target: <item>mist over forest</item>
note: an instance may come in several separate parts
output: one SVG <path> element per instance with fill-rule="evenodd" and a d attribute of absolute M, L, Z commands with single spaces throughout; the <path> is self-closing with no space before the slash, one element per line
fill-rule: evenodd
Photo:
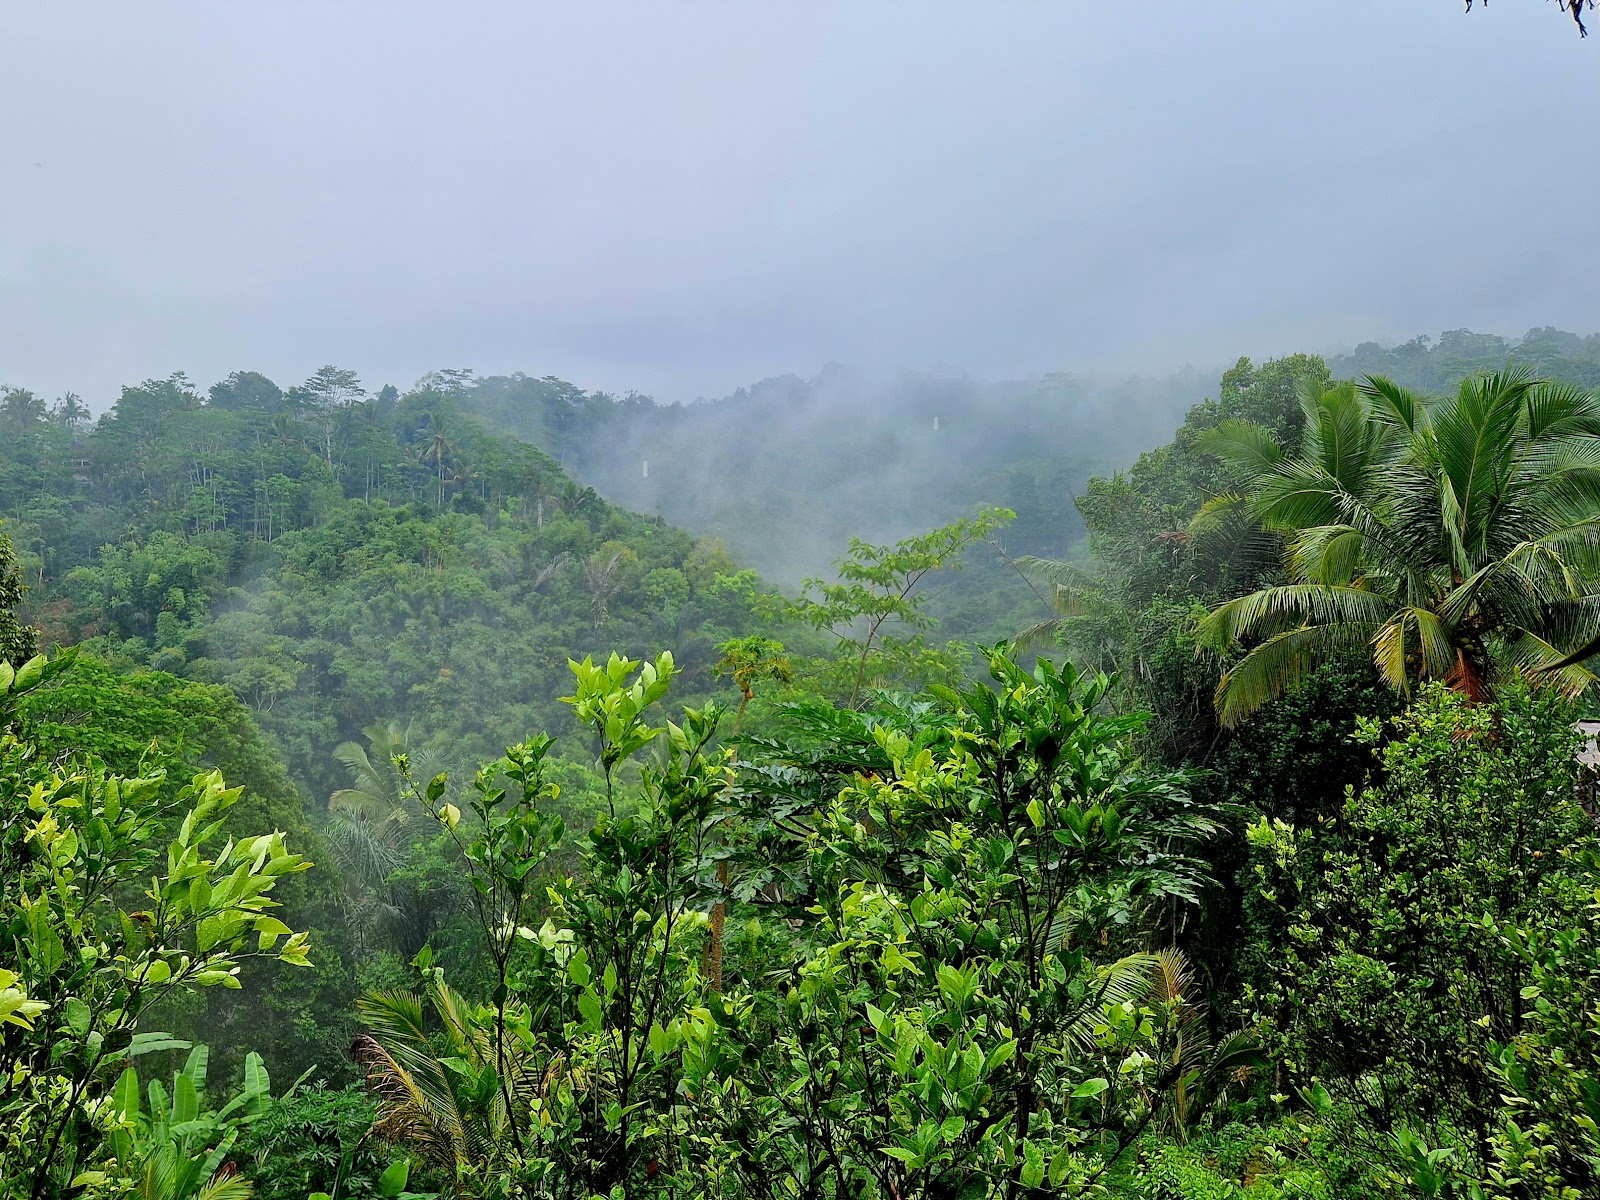
<path fill-rule="evenodd" d="M 0 7 L 0 1049 L 0 1200 L 1593 1200 L 1600 1196 L 1600 313 L 1585 198 L 1600 182 L 1581 122 L 1600 100 L 1591 0 L 1263 5 L 680 3 L 170 4 Z"/>

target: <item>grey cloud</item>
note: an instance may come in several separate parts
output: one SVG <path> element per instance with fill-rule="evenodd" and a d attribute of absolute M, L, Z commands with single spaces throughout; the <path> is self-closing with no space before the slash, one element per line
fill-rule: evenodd
<path fill-rule="evenodd" d="M 1467 326 L 1515 334 L 1537 323 L 1596 329 L 1592 235 L 1562 218 L 1561 197 L 1593 194 L 1600 172 L 1577 114 L 1600 100 L 1600 52 L 1527 0 L 1465 17 L 1456 2 L 1129 4 L 411 4 L 350 0 L 341 4 L 10 6 L 0 20 L 0 379 L 107 403 L 120 383 L 181 368 L 203 381 L 246 367 L 293 382 L 328 360 L 401 384 L 440 364 L 565 375 L 581 385 L 684 399 L 837 359 L 873 368 L 947 369 L 995 379 L 1053 370 L 1145 370 Z"/>

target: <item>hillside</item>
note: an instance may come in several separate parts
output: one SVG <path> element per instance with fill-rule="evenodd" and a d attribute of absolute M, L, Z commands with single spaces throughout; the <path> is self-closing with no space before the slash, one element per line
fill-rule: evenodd
<path fill-rule="evenodd" d="M 368 397 L 351 373 L 329 369 L 287 393 L 259 375 L 239 372 L 202 395 L 182 375 L 127 388 L 98 423 L 11 394 L 1 415 L 9 434 L 0 450 L 0 504 L 29 586 L 26 614 L 42 630 L 42 642 L 80 643 L 114 662 L 145 665 L 234 690 L 251 707 L 314 807 L 346 779 L 331 751 L 374 726 L 397 725 L 446 765 L 465 768 L 540 728 L 564 729 L 568 657 L 674 649 L 690 694 L 710 688 L 715 643 L 754 626 L 749 602 L 758 584 L 716 542 L 619 508 L 570 478 L 539 448 L 483 429 L 457 413 L 455 380 L 438 375 L 401 397 L 391 387 Z"/>

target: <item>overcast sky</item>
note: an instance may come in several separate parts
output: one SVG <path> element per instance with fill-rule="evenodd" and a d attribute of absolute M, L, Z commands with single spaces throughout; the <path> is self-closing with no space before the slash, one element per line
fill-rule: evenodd
<path fill-rule="evenodd" d="M 1534 324 L 1600 330 L 1600 237 L 1592 221 L 1600 175 L 1600 35 L 1585 41 L 1542 0 L 1500 0 L 1466 17 L 1458 0 L 1288 0 L 821 3 L 476 4 L 371 2 L 141 4 L 7 4 L 0 19 L 0 379 L 53 395 L 72 388 L 103 408 L 121 384 L 182 369 L 204 385 L 234 369 L 260 369 L 288 385 L 327 361 L 355 368 L 369 384 L 405 383 L 438 366 L 562 375 L 583 386 L 686 399 L 829 361 L 1012 378 L 1053 370 L 1147 371 L 1462 327 L 1517 335 Z"/>

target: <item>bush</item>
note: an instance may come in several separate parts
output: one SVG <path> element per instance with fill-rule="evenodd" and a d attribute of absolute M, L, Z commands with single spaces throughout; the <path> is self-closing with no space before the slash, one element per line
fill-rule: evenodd
<path fill-rule="evenodd" d="M 341 1194 L 354 1197 L 375 1196 L 377 1180 L 392 1156 L 378 1140 L 366 1138 L 376 1107 L 361 1089 L 330 1090 L 320 1086 L 301 1088 L 285 1099 L 274 1100 L 248 1128 L 238 1147 L 242 1167 L 255 1183 L 254 1200 L 303 1200 L 314 1191 L 334 1192 L 342 1155 L 350 1155 Z"/>
<path fill-rule="evenodd" d="M 1565 702 L 1515 683 L 1494 704 L 1477 704 L 1436 686 L 1392 722 L 1364 722 L 1362 737 L 1379 749 L 1376 781 L 1351 795 L 1341 815 L 1309 829 L 1263 819 L 1249 830 L 1256 903 L 1277 909 L 1284 934 L 1256 1001 L 1273 1028 L 1287 1079 L 1298 1087 L 1321 1086 L 1351 1113 L 1345 1137 L 1430 1195 L 1438 1177 L 1489 1185 L 1489 1195 L 1546 1195 L 1493 1181 L 1496 1173 L 1522 1180 L 1531 1162 L 1577 1194 L 1593 1194 L 1594 1170 L 1580 1146 L 1588 1107 L 1600 1108 L 1589 1055 L 1570 1056 L 1593 1035 L 1580 1036 L 1585 1003 L 1592 1005 L 1594 956 L 1585 907 L 1593 901 L 1594 826 L 1575 798 L 1573 713 Z M 1541 1147 L 1537 1123 L 1566 1147 Z"/>

